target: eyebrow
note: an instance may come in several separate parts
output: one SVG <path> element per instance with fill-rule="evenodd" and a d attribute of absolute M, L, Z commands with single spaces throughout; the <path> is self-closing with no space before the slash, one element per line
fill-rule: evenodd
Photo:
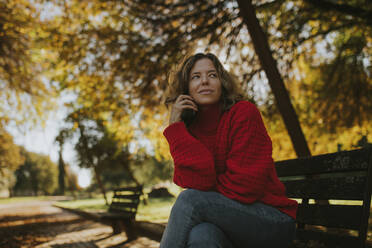
<path fill-rule="evenodd" d="M 214 69 L 207 71 L 207 73 L 216 72 L 218 72 Z M 196 72 L 194 72 L 190 75 L 199 74 L 201 73 L 198 71 Z"/>

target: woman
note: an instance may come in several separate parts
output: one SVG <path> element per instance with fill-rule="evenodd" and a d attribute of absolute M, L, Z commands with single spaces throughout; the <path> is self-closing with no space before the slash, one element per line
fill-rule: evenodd
<path fill-rule="evenodd" d="M 287 247 L 294 237 L 297 202 L 286 197 L 284 186 L 277 177 L 272 157 L 272 145 L 258 110 L 251 102 L 243 101 L 236 84 L 215 55 L 199 53 L 187 58 L 171 79 L 166 104 L 172 103 L 169 125 L 164 131 L 174 162 L 174 183 L 186 189 L 179 195 L 172 209 L 168 224 L 161 240 L 160 248 L 197 247 L 226 247 L 230 248 L 249 247 Z"/>

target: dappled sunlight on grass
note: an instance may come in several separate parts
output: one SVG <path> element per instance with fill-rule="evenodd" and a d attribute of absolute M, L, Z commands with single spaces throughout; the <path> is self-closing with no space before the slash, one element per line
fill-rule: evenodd
<path fill-rule="evenodd" d="M 141 221 L 145 221 L 161 223 L 167 223 L 170 211 L 176 199 L 175 196 L 171 198 L 149 198 L 146 206 L 142 200 L 139 206 L 136 220 Z M 104 198 L 93 198 L 91 199 L 86 199 L 66 201 L 58 201 L 55 205 L 67 208 L 79 209 L 80 210 L 94 212 L 107 211 L 108 207 L 105 203 Z"/>
<path fill-rule="evenodd" d="M 44 200 L 48 200 L 51 198 L 47 196 L 21 196 L 23 197 L 18 197 L 4 198 L 0 198 L 0 204 L 6 204 L 13 203 L 24 202 L 35 201 Z"/>
<path fill-rule="evenodd" d="M 140 204 L 136 218 L 136 220 L 141 221 L 146 221 L 160 223 L 166 223 L 168 220 L 169 215 L 172 207 L 176 199 L 177 198 L 150 198 L 148 201 L 148 205 L 144 205 L 142 201 L 141 204 Z"/>
<path fill-rule="evenodd" d="M 146 221 L 156 223 L 167 223 L 171 209 L 173 205 L 176 200 L 176 197 L 167 198 L 163 197 L 164 198 L 147 198 L 148 205 L 145 205 L 143 200 L 141 200 L 136 217 L 136 221 Z M 108 207 L 105 203 L 103 196 L 98 196 L 94 198 L 88 198 L 76 200 L 65 200 L 56 202 L 55 206 L 56 205 L 67 208 L 72 208 L 92 212 L 96 212 L 107 211 Z M 26 202 L 30 201 L 45 200 L 51 199 L 47 197 L 16 197 L 14 198 L 4 199 L 0 199 L 0 204 L 5 203 L 15 203 L 24 201 Z M 330 200 L 330 204 L 337 204 L 360 205 L 360 202 L 356 201 L 340 201 Z M 372 240 L 372 213 L 369 219 L 368 240 Z M 110 203 L 111 201 L 112 194 L 108 194 L 108 199 Z M 352 231 L 353 235 L 357 233 Z"/>

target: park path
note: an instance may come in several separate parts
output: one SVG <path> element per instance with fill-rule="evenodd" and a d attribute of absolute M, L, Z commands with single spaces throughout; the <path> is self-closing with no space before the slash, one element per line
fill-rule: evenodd
<path fill-rule="evenodd" d="M 105 225 L 81 218 L 81 217 L 53 206 L 55 199 L 44 201 L 35 201 L 19 203 L 3 204 L 0 205 L 0 248 L 63 248 L 98 248 L 125 248 L 129 247 L 134 248 L 158 248 L 160 243 L 143 237 L 127 243 L 125 234 L 112 235 L 112 231 L 111 227 Z"/>

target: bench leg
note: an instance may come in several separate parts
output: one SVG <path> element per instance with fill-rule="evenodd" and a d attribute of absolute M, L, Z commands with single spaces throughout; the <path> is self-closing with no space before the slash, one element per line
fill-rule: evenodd
<path fill-rule="evenodd" d="M 122 221 L 112 221 L 111 226 L 113 230 L 113 234 L 119 234 L 124 230 L 123 225 L 121 222 Z"/>
<path fill-rule="evenodd" d="M 124 230 L 125 230 L 128 240 L 133 240 L 137 239 L 138 235 L 134 221 L 135 220 L 123 220 L 122 222 Z"/>

